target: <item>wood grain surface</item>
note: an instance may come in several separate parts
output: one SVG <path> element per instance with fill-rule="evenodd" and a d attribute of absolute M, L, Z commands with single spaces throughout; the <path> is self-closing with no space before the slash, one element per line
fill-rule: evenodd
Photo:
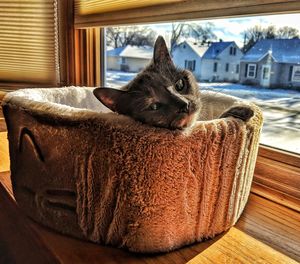
<path fill-rule="evenodd" d="M 215 243 L 207 249 L 187 263 L 192 264 L 219 263 L 266 263 L 274 264 L 291 263 L 298 263 L 287 256 L 278 252 L 270 247 L 239 230 L 233 227 L 223 236 L 223 238 Z"/>
<path fill-rule="evenodd" d="M 102 263 L 106 264 L 127 263 L 168 264 L 174 263 L 178 264 L 187 262 L 194 263 L 296 263 L 300 260 L 300 213 L 256 195 L 251 194 L 244 212 L 237 224 L 227 232 L 213 239 L 186 247 L 166 254 L 147 255 L 135 254 L 122 250 L 98 245 L 58 234 L 31 221 L 23 216 L 11 197 L 12 193 L 9 172 L 0 173 L 0 215 L 0 251 L 5 253 L 6 260 L 16 260 L 15 263 L 21 263 L 20 258 L 36 258 L 32 263 L 48 263 L 47 260 L 56 261 L 60 263 Z M 42 256 L 46 261 L 38 262 Z M 24 240 L 29 242 L 24 246 Z"/>

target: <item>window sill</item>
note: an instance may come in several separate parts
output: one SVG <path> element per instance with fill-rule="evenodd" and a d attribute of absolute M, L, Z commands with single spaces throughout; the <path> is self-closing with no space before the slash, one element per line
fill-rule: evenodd
<path fill-rule="evenodd" d="M 138 255 L 122 250 L 93 244 L 57 234 L 48 229 L 44 228 L 24 217 L 18 208 L 13 198 L 9 172 L 1 172 L 0 177 L 0 239 L 7 250 L 5 252 L 5 258 L 17 260 L 21 258 L 31 260 L 42 258 L 61 263 L 86 263 L 97 262 L 100 258 L 103 263 L 123 263 L 124 261 L 134 263 L 187 263 L 203 263 L 208 261 L 212 263 L 222 263 L 226 260 L 235 263 L 252 263 L 256 262 L 273 263 L 293 263 L 293 259 L 299 262 L 300 258 L 300 214 L 292 210 L 265 199 L 254 194 L 250 194 L 249 200 L 244 212 L 235 226 L 228 231 L 212 239 L 183 248 L 167 254 L 151 255 Z"/>

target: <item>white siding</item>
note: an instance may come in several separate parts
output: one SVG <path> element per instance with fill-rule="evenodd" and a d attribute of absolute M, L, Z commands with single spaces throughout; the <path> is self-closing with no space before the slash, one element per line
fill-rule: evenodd
<path fill-rule="evenodd" d="M 217 80 L 218 78 L 219 65 L 219 61 L 215 60 L 205 59 L 202 60 L 201 75 L 201 80 L 210 81 Z M 217 72 L 213 72 L 215 62 L 217 62 L 218 63 Z"/>
<path fill-rule="evenodd" d="M 236 73 L 236 64 L 240 64 L 240 60 L 243 55 L 243 54 L 239 48 L 234 44 L 234 43 L 230 45 L 219 54 L 215 60 L 211 59 L 203 59 L 202 61 L 201 76 L 201 80 L 212 81 L 238 81 L 239 79 L 239 73 Z M 236 55 L 230 55 L 230 47 L 236 47 Z M 214 62 L 218 62 L 217 72 L 213 72 L 214 66 Z M 226 64 L 229 63 L 229 68 L 227 73 L 226 71 Z"/>
<path fill-rule="evenodd" d="M 126 65 L 130 66 L 129 67 L 129 71 L 132 72 L 139 72 L 143 69 L 149 64 L 151 60 L 150 59 L 138 58 L 132 58 L 126 57 Z"/>
<path fill-rule="evenodd" d="M 139 72 L 149 64 L 151 60 L 149 59 L 139 58 L 122 57 L 125 59 L 125 64 L 123 64 L 128 66 L 128 71 L 131 72 Z M 122 59 L 123 58 L 118 56 L 108 56 L 107 59 L 107 69 L 110 70 L 117 70 L 117 71 L 121 70 Z"/>
<path fill-rule="evenodd" d="M 193 72 L 194 75 L 199 81 L 201 77 L 200 75 L 201 63 L 201 58 L 188 44 L 182 43 L 182 44 L 176 47 L 172 54 L 173 56 L 173 58 L 174 64 L 180 68 L 184 69 L 185 67 L 185 61 L 188 60 L 190 61 L 195 60 L 195 69 Z M 184 47 L 185 45 L 185 49 Z"/>
<path fill-rule="evenodd" d="M 117 57 L 107 56 L 107 69 L 110 70 L 120 70 L 120 57 Z"/>

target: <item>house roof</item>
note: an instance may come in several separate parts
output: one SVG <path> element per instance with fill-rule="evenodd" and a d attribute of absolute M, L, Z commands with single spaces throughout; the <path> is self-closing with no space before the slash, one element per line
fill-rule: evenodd
<path fill-rule="evenodd" d="M 220 42 L 215 42 L 211 43 L 211 44 L 205 53 L 203 57 L 203 59 L 216 59 L 217 56 L 224 50 L 229 46 L 234 43 L 236 42 L 232 41 L 228 42 L 223 42 L 224 41 Z"/>
<path fill-rule="evenodd" d="M 189 41 L 185 41 L 180 44 L 180 45 L 184 44 L 184 43 L 188 45 L 189 45 L 189 46 L 195 53 L 201 57 L 202 57 L 204 53 L 205 53 L 208 48 L 208 46 L 198 45 L 200 44 Z"/>
<path fill-rule="evenodd" d="M 122 47 L 116 48 L 112 50 L 108 50 L 107 52 L 107 56 L 116 57 L 114 56 L 125 57 L 136 58 L 151 59 L 153 56 L 153 47 L 147 46 L 139 46 L 141 47 L 128 45 L 124 47 Z"/>
<path fill-rule="evenodd" d="M 300 63 L 300 39 L 267 39 L 265 40 L 261 40 L 256 43 L 241 59 L 241 61 L 252 62 L 257 62 L 264 58 L 267 54 L 271 54 L 271 55 L 276 62 L 283 63 Z"/>

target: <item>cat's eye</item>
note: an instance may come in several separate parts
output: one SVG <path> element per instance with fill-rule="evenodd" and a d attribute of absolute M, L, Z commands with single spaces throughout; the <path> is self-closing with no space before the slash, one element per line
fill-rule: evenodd
<path fill-rule="evenodd" d="M 183 79 L 179 79 L 175 84 L 175 89 L 180 92 L 181 90 L 182 92 L 185 88 L 185 81 Z"/>
<path fill-rule="evenodd" d="M 160 108 L 160 104 L 158 103 L 154 103 L 150 105 L 150 109 L 153 110 L 158 110 Z"/>

